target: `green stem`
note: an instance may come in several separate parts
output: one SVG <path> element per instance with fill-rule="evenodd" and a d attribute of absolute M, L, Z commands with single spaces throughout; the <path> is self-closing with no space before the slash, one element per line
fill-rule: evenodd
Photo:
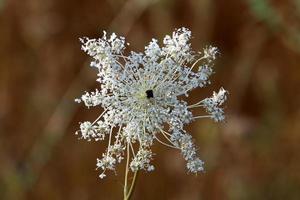
<path fill-rule="evenodd" d="M 138 175 L 138 171 L 135 171 L 134 174 L 129 190 L 128 189 L 128 178 L 129 168 L 130 152 L 130 147 L 128 142 L 127 144 L 127 149 L 126 166 L 125 172 L 124 189 L 123 193 L 124 199 L 125 200 L 130 200 L 130 199 L 132 196 L 136 183 L 137 175 Z"/>
<path fill-rule="evenodd" d="M 130 200 L 131 197 L 135 188 L 137 176 L 138 176 L 138 171 L 136 171 L 135 170 L 133 179 L 131 185 L 131 186 L 128 193 L 126 197 L 126 200 Z"/>
<path fill-rule="evenodd" d="M 124 186 L 123 197 L 124 195 L 124 200 L 127 200 L 127 190 L 128 188 L 127 189 L 128 178 L 128 174 L 129 168 L 128 170 L 129 164 L 129 158 L 130 160 L 129 155 L 130 157 L 129 150 L 129 143 L 127 143 L 127 149 L 126 164 L 125 175 Z"/>

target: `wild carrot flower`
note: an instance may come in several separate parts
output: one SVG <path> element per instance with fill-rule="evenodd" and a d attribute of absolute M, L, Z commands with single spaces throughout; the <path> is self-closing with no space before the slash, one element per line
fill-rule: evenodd
<path fill-rule="evenodd" d="M 181 28 L 173 32 L 172 36 L 166 35 L 163 41 L 163 47 L 159 46 L 158 41 L 154 38 L 145 48 L 145 52 L 130 52 L 128 56 L 123 54 L 127 44 L 124 37 L 119 37 L 115 34 L 107 36 L 106 31 L 100 39 L 81 38 L 82 50 L 92 57 L 91 67 L 97 68 L 99 88 L 92 92 L 86 92 L 75 102 L 82 102 L 88 107 L 101 106 L 104 110 L 94 122 L 85 121 L 80 124 L 80 130 L 76 132 L 82 139 L 101 141 L 108 137 L 108 146 L 102 157 L 97 159 L 97 168 L 101 169 L 100 178 L 105 178 L 107 170 L 115 170 L 117 164 L 127 157 L 127 168 L 134 172 L 141 170 L 151 171 L 155 169 L 151 162 L 153 155 L 150 147 L 156 142 L 180 151 L 186 161 L 187 171 L 194 173 L 202 171 L 204 162 L 199 157 L 191 135 L 184 130 L 184 125 L 201 118 L 210 118 L 217 122 L 224 120 L 224 112 L 222 108 L 227 92 L 222 88 L 211 97 L 201 100 L 197 103 L 190 105 L 179 96 L 188 96 L 188 94 L 192 89 L 205 87 L 210 83 L 209 78 L 213 72 L 212 67 L 218 53 L 218 48 L 210 46 L 198 53 L 192 51 L 190 42 L 191 32 L 186 28 Z M 202 108 L 209 114 L 202 116 L 193 116 L 191 109 Z"/>

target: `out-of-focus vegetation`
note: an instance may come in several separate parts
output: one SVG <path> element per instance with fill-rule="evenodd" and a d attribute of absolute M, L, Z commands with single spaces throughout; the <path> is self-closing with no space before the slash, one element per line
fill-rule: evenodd
<path fill-rule="evenodd" d="M 0 183 L 0 199 L 52 199 L 80 199 L 118 199 L 122 197 L 123 166 L 120 166 L 117 176 L 112 175 L 103 180 L 98 179 L 98 171 L 93 170 L 97 158 L 104 150 L 104 144 L 79 140 L 74 134 L 78 127 L 78 122 L 87 119 L 94 119 L 99 110 L 95 109 L 86 110 L 72 101 L 84 91 L 95 87 L 96 72 L 88 67 L 87 57 L 80 49 L 78 38 L 84 36 L 96 37 L 102 34 L 102 30 L 108 30 L 126 36 L 131 48 L 142 51 L 144 46 L 152 37 L 161 38 L 178 27 L 185 26 L 193 31 L 193 47 L 200 50 L 206 45 L 212 44 L 218 46 L 222 53 L 217 62 L 212 85 L 207 89 L 194 91 L 191 95 L 192 101 L 210 94 L 211 90 L 224 86 L 231 93 L 227 105 L 227 123 L 218 124 L 208 120 L 195 122 L 188 129 L 195 138 L 203 159 L 206 163 L 206 172 L 197 176 L 187 175 L 184 166 L 184 162 L 178 152 L 156 145 L 155 172 L 140 174 L 134 199 L 172 199 L 176 200 L 223 199 L 233 200 L 248 199 L 269 199 L 276 200 L 300 198 L 300 64 L 300 3 L 296 0 L 247 0 L 243 1 L 203 0 L 106 0 L 101 1 L 91 0 L 82 1 L 58 0 L 0 0 Z"/>

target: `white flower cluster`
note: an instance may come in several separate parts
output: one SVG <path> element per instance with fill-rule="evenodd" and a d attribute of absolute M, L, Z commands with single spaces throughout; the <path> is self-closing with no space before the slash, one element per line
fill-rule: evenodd
<path fill-rule="evenodd" d="M 222 88 L 210 98 L 206 98 L 193 105 L 189 105 L 178 97 L 182 95 L 188 96 L 188 92 L 196 88 L 205 86 L 210 83 L 209 78 L 213 72 L 212 66 L 218 52 L 216 47 L 209 46 L 201 53 L 192 52 L 190 41 L 191 33 L 187 28 L 181 28 L 173 32 L 172 36 L 167 35 L 163 41 L 164 47 L 160 47 L 156 38 L 152 40 L 143 53 L 130 52 L 129 55 L 124 55 L 126 44 L 124 37 L 118 37 L 113 33 L 109 38 L 104 31 L 103 37 L 98 39 L 81 38 L 82 50 L 93 58 L 91 65 L 98 70 L 99 89 L 89 93 L 87 92 L 75 101 L 79 103 L 83 102 L 87 107 L 100 106 L 105 110 L 94 122 L 84 122 L 80 124 L 80 130 L 76 132 L 84 139 L 104 140 L 108 136 L 108 147 L 101 159 L 97 159 L 97 168 L 103 169 L 100 178 L 105 177 L 106 170 L 115 170 L 116 164 L 121 162 L 126 155 L 131 157 L 129 167 L 132 171 L 142 170 L 151 171 L 155 169 L 151 162 L 153 155 L 151 147 L 155 141 L 171 148 L 179 149 L 187 163 L 188 172 L 196 173 L 203 170 L 203 162 L 198 158 L 192 138 L 184 129 L 184 125 L 198 118 L 211 118 L 218 122 L 224 120 L 224 113 L 221 107 L 225 100 L 227 92 Z M 190 109 L 203 107 L 209 114 L 202 116 L 193 116 Z"/>

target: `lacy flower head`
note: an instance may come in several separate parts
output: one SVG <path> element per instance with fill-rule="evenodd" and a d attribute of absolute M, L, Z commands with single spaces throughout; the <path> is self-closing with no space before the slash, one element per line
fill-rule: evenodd
<path fill-rule="evenodd" d="M 184 130 L 184 126 L 199 118 L 210 118 L 217 122 L 224 120 L 223 104 L 226 99 L 227 92 L 222 88 L 211 97 L 200 100 L 194 104 L 190 105 L 181 97 L 188 97 L 188 93 L 193 89 L 205 87 L 210 83 L 209 78 L 213 72 L 212 67 L 219 50 L 215 47 L 209 46 L 201 52 L 195 53 L 190 46 L 191 32 L 186 28 L 180 28 L 171 35 L 164 36 L 162 47 L 155 38 L 146 46 L 144 52 L 131 52 L 125 55 L 125 49 L 129 44 L 125 42 L 125 37 L 119 37 L 114 33 L 109 36 L 104 32 L 103 36 L 97 39 L 81 38 L 82 50 L 92 57 L 90 66 L 96 69 L 99 85 L 94 91 L 83 94 L 76 102 L 82 102 L 88 107 L 100 106 L 104 110 L 94 122 L 87 121 L 80 123 L 80 129 L 76 133 L 82 138 L 88 140 L 102 141 L 107 139 L 108 147 L 101 157 L 97 159 L 97 169 L 101 169 L 100 178 L 104 178 L 108 170 L 115 171 L 116 165 L 126 158 L 126 169 L 133 172 L 140 170 L 153 171 L 154 167 L 151 162 L 154 155 L 151 149 L 152 145 L 160 144 L 180 151 L 186 162 L 186 167 L 189 172 L 196 173 L 202 171 L 204 162 L 198 157 L 197 149 L 190 134 Z M 199 116 L 193 116 L 192 109 L 203 109 L 207 114 Z"/>

